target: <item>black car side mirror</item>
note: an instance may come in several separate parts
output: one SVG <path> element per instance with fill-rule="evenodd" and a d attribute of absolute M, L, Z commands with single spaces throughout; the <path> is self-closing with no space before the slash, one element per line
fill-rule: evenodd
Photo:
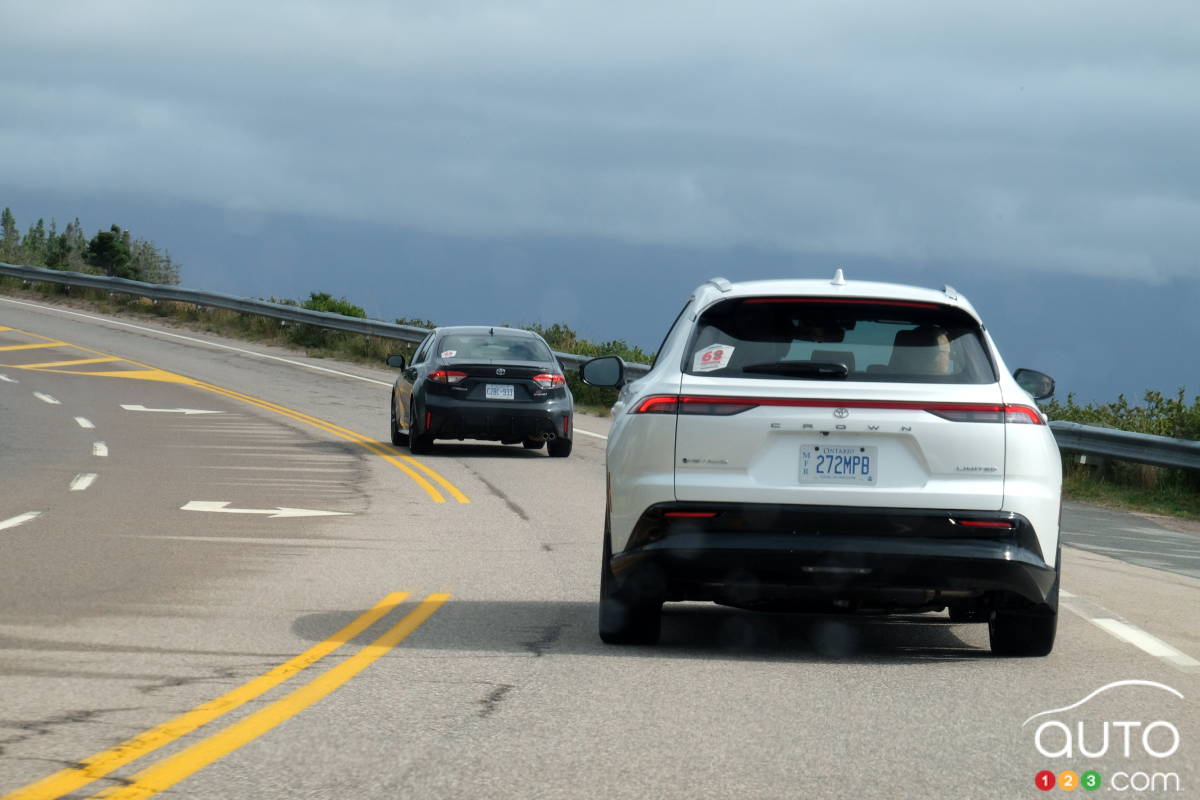
<path fill-rule="evenodd" d="M 404 356 L 400 354 L 392 354 L 387 357 L 386 362 L 389 366 L 399 369 L 404 369 L 406 364 Z"/>
<path fill-rule="evenodd" d="M 624 377 L 625 365 L 621 358 L 613 356 L 592 359 L 580 365 L 580 379 L 587 385 L 591 386 L 620 388 L 625 382 Z"/>
<path fill-rule="evenodd" d="M 1035 370 L 1019 368 L 1013 374 L 1019 386 L 1036 400 L 1043 400 L 1052 396 L 1055 391 L 1055 381 L 1050 376 Z"/>

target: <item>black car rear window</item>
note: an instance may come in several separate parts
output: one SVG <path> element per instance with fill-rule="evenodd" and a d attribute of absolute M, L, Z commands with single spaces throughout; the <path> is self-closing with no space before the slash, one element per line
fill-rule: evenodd
<path fill-rule="evenodd" d="M 448 334 L 437 345 L 437 354 L 444 359 L 488 360 L 553 362 L 554 358 L 550 350 L 542 341 L 529 337 L 515 336 L 499 334 L 491 335 L 485 334 Z"/>
<path fill-rule="evenodd" d="M 708 308 L 699 319 L 682 369 L 689 374 L 721 377 L 957 384 L 987 384 L 997 380 L 977 323 L 962 310 L 931 303 L 839 298 L 757 297 L 730 299 Z"/>

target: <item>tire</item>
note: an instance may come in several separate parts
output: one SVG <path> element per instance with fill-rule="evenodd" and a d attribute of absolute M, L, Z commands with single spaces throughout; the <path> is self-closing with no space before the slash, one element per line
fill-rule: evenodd
<path fill-rule="evenodd" d="M 409 438 L 407 434 L 400 431 L 398 425 L 395 412 L 394 397 L 390 412 L 390 427 L 391 443 L 396 446 L 408 445 Z"/>
<path fill-rule="evenodd" d="M 410 406 L 410 430 L 408 443 L 410 451 L 413 455 L 423 455 L 432 452 L 433 448 L 433 437 L 421 431 L 419 427 L 419 420 Z"/>
<path fill-rule="evenodd" d="M 1053 648 L 1057 627 L 1059 586 L 1061 571 L 1061 549 L 1056 563 L 1057 573 L 1046 605 L 1035 609 L 996 609 L 989 621 L 989 638 L 992 652 L 998 656 L 1039 657 L 1049 655 Z"/>
<path fill-rule="evenodd" d="M 572 448 L 572 442 L 570 439 L 556 438 L 548 443 L 548 453 L 550 457 L 566 458 L 570 455 Z"/>
<path fill-rule="evenodd" d="M 624 645 L 654 645 L 660 639 L 662 600 L 655 598 L 643 598 L 638 602 L 631 602 L 618 591 L 615 578 L 612 574 L 610 566 L 611 549 L 610 536 L 605 533 L 604 555 L 602 564 L 598 627 L 599 636 L 605 644 Z"/>
<path fill-rule="evenodd" d="M 544 440 L 529 440 L 527 439 L 522 442 L 523 448 L 530 450 L 535 450 L 542 449 L 545 444 Z"/>

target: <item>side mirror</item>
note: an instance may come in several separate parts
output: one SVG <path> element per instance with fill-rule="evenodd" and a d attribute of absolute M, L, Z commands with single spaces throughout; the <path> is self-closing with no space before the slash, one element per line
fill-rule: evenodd
<path fill-rule="evenodd" d="M 1019 386 L 1036 400 L 1043 400 L 1052 396 L 1055 391 L 1055 380 L 1047 375 L 1038 371 L 1019 367 L 1014 373 L 1014 377 Z"/>
<path fill-rule="evenodd" d="M 580 366 L 580 377 L 584 384 L 591 386 L 619 388 L 624 385 L 624 363 L 621 358 L 613 356 L 591 359 Z"/>
<path fill-rule="evenodd" d="M 386 362 L 389 366 L 399 369 L 404 369 L 406 364 L 404 356 L 400 354 L 392 354 L 387 357 Z"/>

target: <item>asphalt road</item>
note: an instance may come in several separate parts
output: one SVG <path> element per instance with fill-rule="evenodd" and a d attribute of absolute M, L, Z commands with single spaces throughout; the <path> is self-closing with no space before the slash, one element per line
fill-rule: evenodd
<path fill-rule="evenodd" d="M 390 371 L 330 362 L 133 319 L 106 321 L 77 309 L 46 309 L 0 297 L 0 441 L 0 797 L 368 798 L 550 798 L 1033 797 L 1039 770 L 1100 773 L 1106 790 L 1176 779 L 1180 790 L 1132 792 L 1144 797 L 1200 795 L 1200 639 L 1196 533 L 1173 531 L 1141 517 L 1072 505 L 1064 511 L 1064 606 L 1056 650 L 1046 659 L 992 658 L 984 625 L 952 625 L 944 615 L 858 619 L 756 614 L 697 604 L 668 606 L 659 647 L 607 648 L 595 636 L 606 420 L 580 417 L 574 454 L 566 461 L 499 444 L 445 444 L 419 460 L 386 443 Z M 1098 753 L 1105 721 L 1137 722 L 1127 756 L 1117 727 L 1102 755 L 1063 754 L 1063 728 L 1035 735 L 1048 718 L 1084 726 L 1087 749 Z M 1108 686 L 1083 706 L 1061 710 Z"/>

